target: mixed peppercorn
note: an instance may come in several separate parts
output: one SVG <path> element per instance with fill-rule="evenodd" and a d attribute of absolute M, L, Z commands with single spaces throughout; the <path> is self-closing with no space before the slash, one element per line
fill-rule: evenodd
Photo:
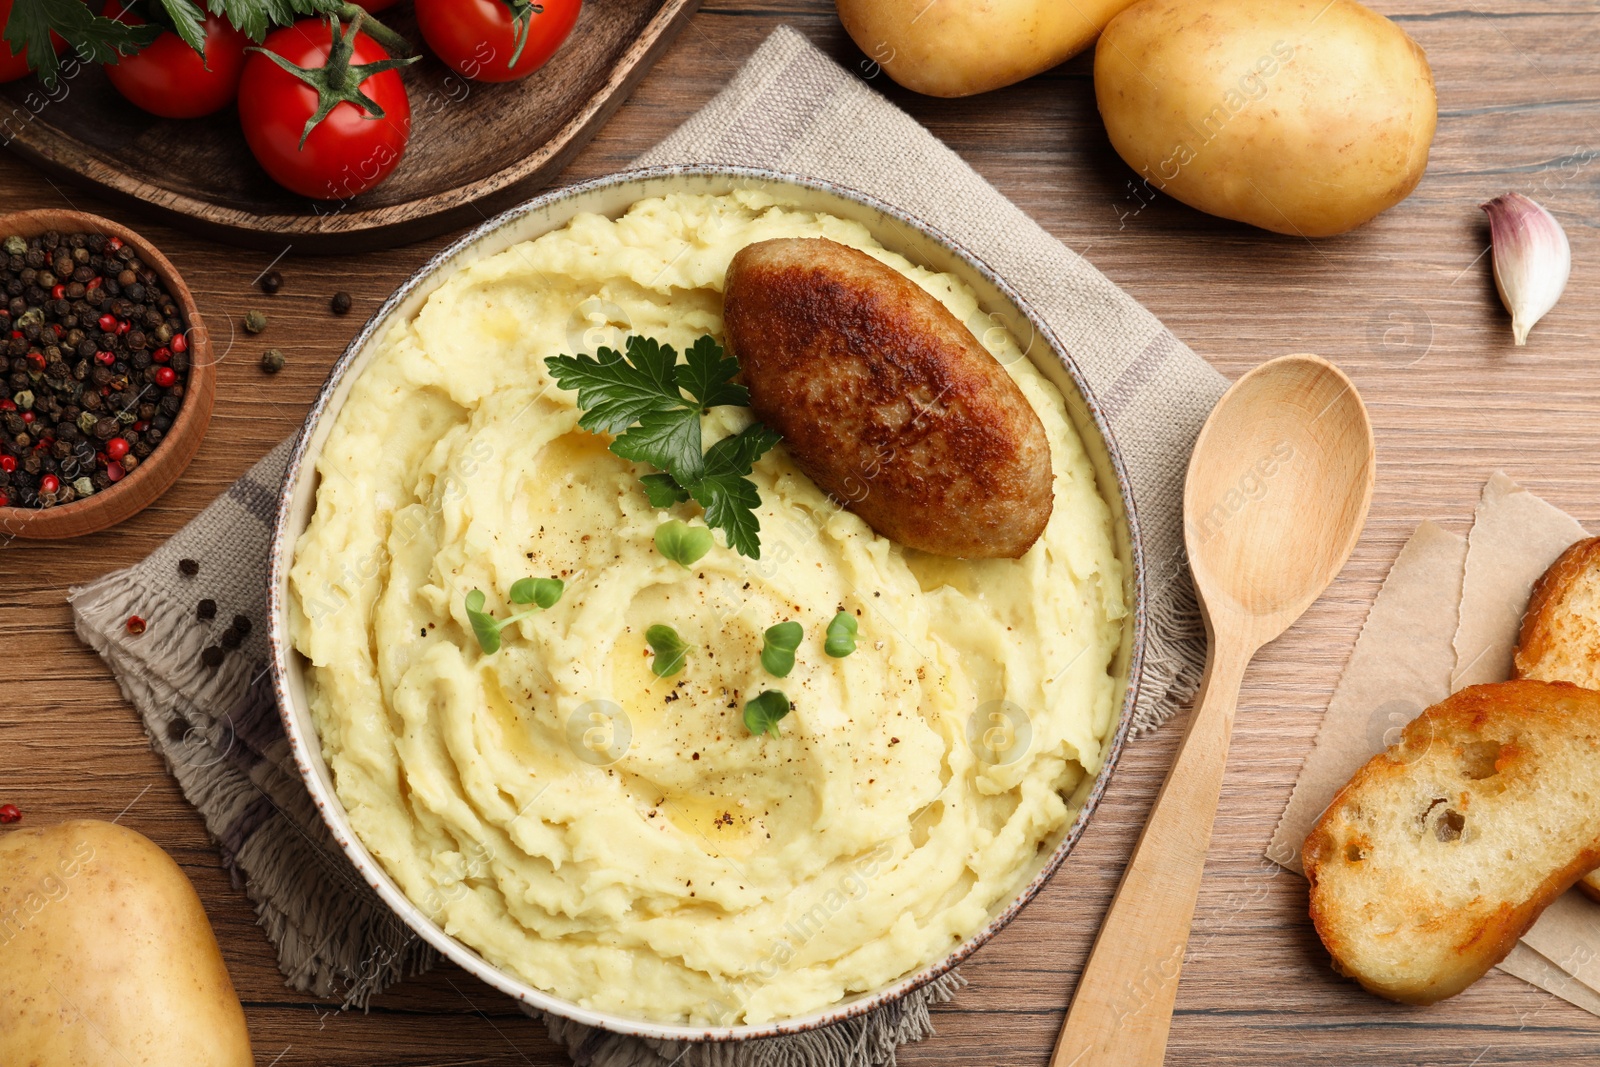
<path fill-rule="evenodd" d="M 0 505 L 40 508 L 69 503 L 109 488 L 150 456 L 171 429 L 183 402 L 190 364 L 189 346 L 180 310 L 157 276 L 131 246 L 102 234 L 50 232 L 30 239 L 11 234 L 0 243 L 0 376 Z"/>

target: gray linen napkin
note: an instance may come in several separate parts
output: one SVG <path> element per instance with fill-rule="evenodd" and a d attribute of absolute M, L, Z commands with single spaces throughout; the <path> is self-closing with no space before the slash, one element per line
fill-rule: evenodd
<path fill-rule="evenodd" d="M 334 846 L 292 767 L 265 671 L 263 580 L 269 527 L 288 448 L 278 448 L 146 561 L 72 592 L 77 633 L 106 659 L 165 760 L 219 842 L 225 862 L 253 900 L 290 986 L 360 1007 L 390 983 L 430 966 L 436 956 L 384 908 Z M 1133 485 L 1148 561 L 1150 637 L 1135 725 L 1152 729 L 1192 693 L 1203 663 L 1203 637 L 1182 552 L 1180 503 L 1183 474 L 1195 434 L 1227 383 L 1138 304 L 1019 211 L 926 130 L 784 27 L 770 37 L 722 93 L 639 163 L 716 163 L 764 167 L 827 179 L 878 196 L 949 234 L 1004 276 L 1055 330 L 1090 381 L 1122 450 Z M 952 998 L 963 982 L 954 972 L 899 1003 L 821 1032 L 742 1044 L 685 1045 L 620 1037 L 547 1016 L 550 1032 L 583 1067 L 869 1067 L 894 1063 L 897 1046 L 930 1035 L 929 1006 Z M 217 669 L 201 664 L 204 647 L 221 642 L 237 613 L 255 624 Z M 220 610 L 210 624 L 195 621 L 199 599 L 214 598 Z M 128 635 L 125 620 L 137 612 L 149 623 L 144 635 Z M 200 574 L 186 578 L 177 565 L 185 557 L 200 562 Z"/>

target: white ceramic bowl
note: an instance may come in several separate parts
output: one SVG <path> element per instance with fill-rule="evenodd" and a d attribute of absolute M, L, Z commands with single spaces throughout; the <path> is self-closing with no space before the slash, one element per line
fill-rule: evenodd
<path fill-rule="evenodd" d="M 1045 325 L 1000 278 L 969 253 L 919 221 L 865 195 L 824 182 L 751 169 L 671 167 L 628 172 L 552 191 L 482 224 L 428 262 L 380 308 L 334 366 L 294 446 L 280 500 L 270 563 L 269 613 L 274 679 L 283 720 L 299 770 L 334 838 L 364 878 L 403 921 L 442 954 L 488 984 L 530 1006 L 589 1025 L 636 1036 L 685 1040 L 739 1040 L 797 1032 L 835 1023 L 890 1002 L 947 972 L 1009 922 L 1052 874 L 1078 839 L 1117 762 L 1131 719 L 1145 630 L 1143 561 L 1128 480 L 1106 422 L 1079 371 Z M 720 1026 L 673 1025 L 590 1010 L 540 990 L 492 964 L 447 933 L 409 900 L 354 833 L 337 794 L 308 708 L 304 659 L 291 649 L 286 626 L 287 581 L 293 547 L 312 516 L 317 485 L 316 459 L 355 380 L 367 365 L 392 320 L 411 318 L 430 294 L 460 267 L 561 227 L 581 212 L 618 217 L 640 199 L 672 193 L 723 193 L 742 186 L 767 189 L 802 207 L 862 223 L 883 246 L 931 269 L 956 275 L 976 292 L 983 312 L 999 316 L 1036 366 L 1058 387 L 1096 470 L 1100 490 L 1112 510 L 1116 549 L 1126 568 L 1130 611 L 1115 666 L 1124 690 L 1102 771 L 1075 794 L 1078 812 L 1016 877 L 1014 891 L 997 902 L 984 926 L 944 956 L 886 986 L 856 995 L 817 1012 L 758 1025 Z"/>

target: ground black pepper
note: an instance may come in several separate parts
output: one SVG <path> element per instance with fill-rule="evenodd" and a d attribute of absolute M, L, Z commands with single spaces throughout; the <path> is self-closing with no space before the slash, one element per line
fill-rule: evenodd
<path fill-rule="evenodd" d="M 39 508 L 64 504 L 108 489 L 150 456 L 170 429 L 185 396 L 189 367 L 188 345 L 179 308 L 159 278 L 129 245 L 101 234 L 65 234 L 53 231 L 32 238 L 10 235 L 0 242 L 0 399 L 0 505 Z"/>

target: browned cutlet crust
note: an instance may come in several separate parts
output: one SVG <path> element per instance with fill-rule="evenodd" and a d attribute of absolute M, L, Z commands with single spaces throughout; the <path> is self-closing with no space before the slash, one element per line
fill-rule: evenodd
<path fill-rule="evenodd" d="M 783 436 L 785 446 L 801 470 L 885 537 L 912 548 L 951 557 L 1019 557 L 1043 532 L 1053 507 L 1053 475 L 1048 441 L 1038 416 L 1004 368 L 940 302 L 898 271 L 860 251 L 826 239 L 778 239 L 751 244 L 734 256 L 727 275 L 724 316 L 728 346 L 738 358 L 756 415 Z"/>

